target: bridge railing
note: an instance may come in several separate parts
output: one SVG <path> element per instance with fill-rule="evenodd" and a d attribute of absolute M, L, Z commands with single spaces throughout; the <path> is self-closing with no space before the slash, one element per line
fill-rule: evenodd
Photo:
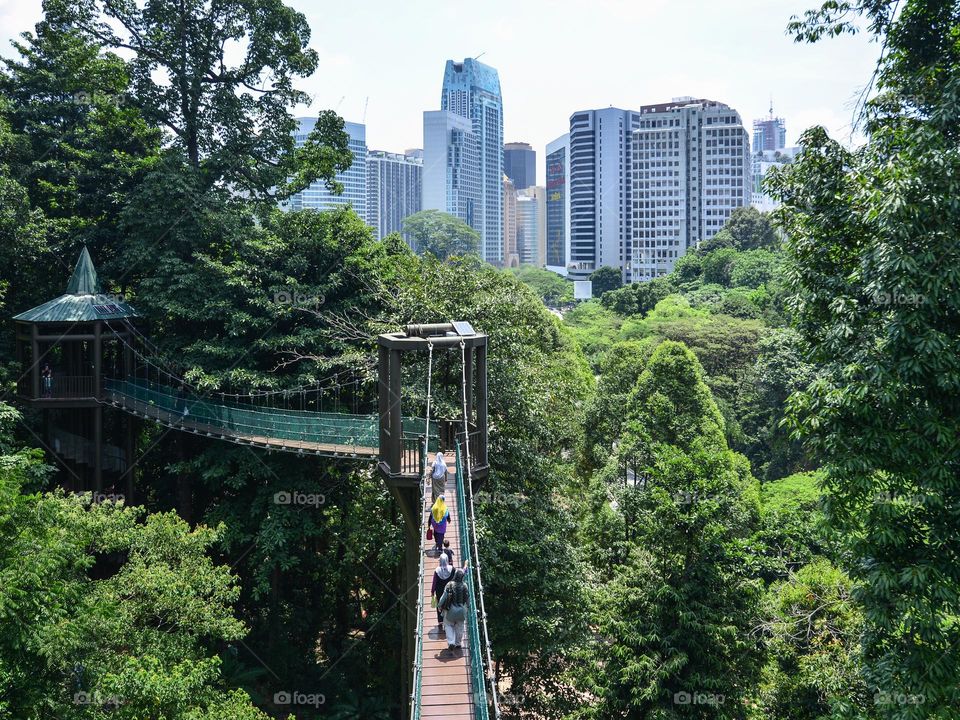
<path fill-rule="evenodd" d="M 470 590 L 470 602 L 472 609 L 467 612 L 466 624 L 470 664 L 470 670 L 475 720 L 488 720 L 489 714 L 487 699 L 484 656 L 481 647 L 479 628 L 479 602 L 477 584 L 472 581 L 477 560 L 474 556 L 468 521 L 467 505 L 468 501 L 464 481 L 464 473 L 461 452 L 461 442 L 456 443 L 456 480 L 458 531 L 461 556 L 465 564 L 469 564 L 470 568 L 465 579 Z"/>

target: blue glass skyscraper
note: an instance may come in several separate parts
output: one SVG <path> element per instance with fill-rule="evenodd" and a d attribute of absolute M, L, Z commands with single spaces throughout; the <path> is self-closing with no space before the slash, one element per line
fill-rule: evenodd
<path fill-rule="evenodd" d="M 502 190 L 503 168 L 503 114 L 499 79 L 497 70 L 469 57 L 462 62 L 447 61 L 444 76 L 441 103 L 442 110 L 470 119 L 479 149 L 480 192 L 479 197 L 479 231 L 481 235 L 481 250 L 484 260 L 496 264 L 503 263 L 503 201 Z"/>
<path fill-rule="evenodd" d="M 302 191 L 291 196 L 283 207 L 293 210 L 311 209 L 326 210 L 349 204 L 361 218 L 366 219 L 367 211 L 367 149 L 365 135 L 365 125 L 346 121 L 343 126 L 349 137 L 349 148 L 354 157 L 350 168 L 336 176 L 336 180 L 343 186 L 343 194 L 337 195 L 330 192 L 323 180 L 316 180 Z M 298 119 L 299 127 L 294 134 L 296 147 L 302 146 L 315 125 L 317 118 L 304 117 Z"/>

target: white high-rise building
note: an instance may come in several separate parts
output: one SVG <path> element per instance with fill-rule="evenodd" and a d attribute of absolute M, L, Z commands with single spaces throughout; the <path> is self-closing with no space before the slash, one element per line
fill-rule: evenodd
<path fill-rule="evenodd" d="M 637 112 L 610 107 L 606 109 L 575 112 L 570 118 L 569 149 L 569 204 L 570 220 L 568 273 L 573 280 L 585 279 L 600 267 L 611 266 L 625 274 L 629 267 L 631 213 L 630 190 L 632 179 L 630 174 L 631 132 L 639 126 L 640 116 Z"/>
<path fill-rule="evenodd" d="M 418 151 L 401 154 L 378 151 L 369 151 L 367 158 L 367 224 L 373 228 L 378 240 L 393 232 L 402 232 L 403 219 L 421 210 L 422 179 L 422 153 Z"/>
<path fill-rule="evenodd" d="M 546 250 L 545 245 L 545 229 L 546 211 L 545 200 L 546 194 L 543 186 L 531 186 L 516 193 L 516 203 L 517 252 L 520 265 L 534 265 L 538 267 L 544 266 Z"/>
<path fill-rule="evenodd" d="M 671 102 L 642 108 L 639 126 L 632 134 L 632 194 L 632 247 L 627 281 L 647 280 L 671 273 L 676 260 L 701 241 L 710 238 L 723 227 L 733 209 L 749 204 L 752 185 L 749 136 L 738 113 L 727 105 L 714 101 L 684 97 Z"/>
<path fill-rule="evenodd" d="M 752 180 L 753 184 L 751 196 L 751 206 L 762 212 L 770 212 L 778 207 L 779 203 L 764 190 L 763 183 L 769 170 L 777 166 L 792 163 L 800 151 L 799 145 L 787 148 L 781 148 L 773 151 L 767 150 L 756 152 L 751 156 L 752 170 Z"/>
<path fill-rule="evenodd" d="M 351 122 L 345 122 L 345 129 L 349 136 L 349 148 L 353 154 L 353 161 L 350 168 L 336 176 L 336 180 L 344 187 L 341 195 L 332 194 L 321 179 L 316 181 L 302 191 L 290 197 L 283 205 L 283 209 L 298 210 L 307 209 L 326 210 L 349 204 L 362 219 L 367 219 L 367 149 L 365 137 L 365 125 Z M 294 135 L 296 146 L 301 147 L 314 127 L 318 118 L 298 118 L 299 126 Z"/>
<path fill-rule="evenodd" d="M 424 112 L 422 191 L 422 209 L 436 209 L 456 216 L 482 234 L 483 220 L 481 209 L 481 177 L 479 157 L 479 144 L 470 119 L 446 110 Z M 502 248 L 497 254 L 502 254 Z"/>

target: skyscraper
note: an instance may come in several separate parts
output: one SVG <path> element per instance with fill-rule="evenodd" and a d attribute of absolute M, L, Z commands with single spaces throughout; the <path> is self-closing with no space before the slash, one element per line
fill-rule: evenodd
<path fill-rule="evenodd" d="M 629 266 L 631 210 L 630 193 L 631 177 L 629 173 L 632 131 L 638 127 L 641 114 L 637 112 L 610 107 L 606 109 L 579 111 L 570 116 L 569 151 L 570 234 L 569 249 L 570 255 L 569 270 L 572 280 L 583 280 L 600 267 L 611 266 L 624 272 Z"/>
<path fill-rule="evenodd" d="M 765 119 L 757 119 L 753 121 L 753 152 L 774 151 L 786 147 L 785 119 L 773 116 L 773 106 L 771 101 L 769 117 Z"/>
<path fill-rule="evenodd" d="M 504 173 L 511 179 L 517 191 L 523 190 L 528 187 L 536 185 L 536 151 L 527 143 L 518 142 L 504 144 Z"/>
<path fill-rule="evenodd" d="M 670 273 L 678 259 L 699 242 L 713 237 L 723 226 L 734 208 L 749 204 L 752 190 L 749 139 L 739 114 L 727 105 L 715 101 L 682 97 L 667 103 L 642 107 L 640 122 L 632 137 L 632 247 L 628 281 L 647 280 Z"/>
<path fill-rule="evenodd" d="M 520 263 L 519 254 L 517 248 L 517 193 L 512 180 L 504 174 L 503 181 L 503 235 L 504 241 L 503 262 L 505 267 L 518 267 Z"/>
<path fill-rule="evenodd" d="M 516 217 L 517 239 L 516 244 L 520 265 L 534 265 L 540 267 L 544 266 L 545 246 L 545 189 L 541 186 L 532 186 L 518 192 L 516 198 Z"/>
<path fill-rule="evenodd" d="M 422 209 L 436 209 L 456 216 L 482 234 L 483 220 L 481 209 L 481 169 L 479 157 L 479 143 L 470 119 L 448 111 L 424 111 L 424 136 L 422 186 Z M 503 237 L 501 228 L 496 237 Z M 496 255 L 502 256 L 502 247 Z"/>
<path fill-rule="evenodd" d="M 569 132 L 546 145 L 546 167 L 545 234 L 546 254 L 545 263 L 548 268 L 565 273 L 569 258 L 570 193 L 568 180 L 569 160 Z"/>
<path fill-rule="evenodd" d="M 421 207 L 422 179 L 422 153 L 404 155 L 379 151 L 369 151 L 367 158 L 367 224 L 374 229 L 377 239 L 381 239 L 392 232 L 401 232 L 403 219 L 419 211 Z"/>
<path fill-rule="evenodd" d="M 322 180 L 315 181 L 304 190 L 292 196 L 282 205 L 286 209 L 294 210 L 309 209 L 325 210 L 348 204 L 352 206 L 358 215 L 366 221 L 367 213 L 367 176 L 365 126 L 359 123 L 345 122 L 345 129 L 349 136 L 349 148 L 353 154 L 353 161 L 350 168 L 336 176 L 336 180 L 343 185 L 343 193 L 337 196 L 329 191 Z M 294 135 L 296 147 L 302 146 L 316 123 L 316 118 L 298 118 L 299 126 Z"/>
<path fill-rule="evenodd" d="M 447 61 L 443 80 L 441 109 L 471 121 L 479 156 L 479 226 L 475 226 L 481 234 L 481 254 L 484 260 L 499 265 L 503 260 L 502 180 L 503 176 L 503 115 L 499 78 L 496 70 L 470 57 L 461 62 Z M 427 148 L 425 143 L 425 169 L 427 165 Z"/>

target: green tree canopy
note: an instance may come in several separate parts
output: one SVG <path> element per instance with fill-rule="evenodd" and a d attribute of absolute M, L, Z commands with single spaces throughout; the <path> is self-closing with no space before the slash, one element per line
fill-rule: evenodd
<path fill-rule="evenodd" d="M 594 298 L 601 298 L 608 292 L 613 291 L 623 286 L 621 271 L 617 267 L 609 266 L 602 266 L 596 270 L 589 276 L 589 280 L 593 283 L 592 288 Z"/>
<path fill-rule="evenodd" d="M 317 67 L 317 52 L 309 48 L 310 29 L 304 16 L 278 0 L 231 0 L 215 3 L 150 0 L 145 3 L 117 3 L 106 0 L 46 0 L 44 7 L 48 21 L 56 32 L 77 32 L 96 45 L 129 53 L 130 92 L 111 101 L 135 104 L 150 123 L 165 130 L 172 146 L 182 153 L 191 167 L 202 172 L 204 186 L 224 185 L 253 197 L 285 197 L 320 177 L 333 186 L 335 174 L 348 168 L 353 160 L 341 119 L 331 112 L 323 112 L 303 147 L 296 149 L 292 132 L 298 125 L 289 110 L 299 104 L 309 104 L 310 98 L 293 85 L 297 79 L 311 75 Z M 98 88 L 82 89 L 85 93 L 97 92 Z"/>
<path fill-rule="evenodd" d="M 429 253 L 441 261 L 456 256 L 479 255 L 480 237 L 478 232 L 457 217 L 437 210 L 424 210 L 403 219 L 403 233 L 410 241 L 415 251 L 421 254 Z"/>

